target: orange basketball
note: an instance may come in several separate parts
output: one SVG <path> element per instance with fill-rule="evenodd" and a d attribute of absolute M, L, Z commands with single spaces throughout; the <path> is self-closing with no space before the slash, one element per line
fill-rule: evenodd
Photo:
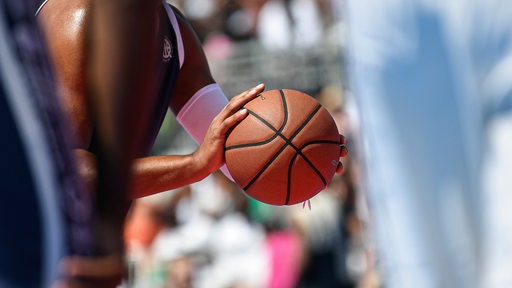
<path fill-rule="evenodd" d="M 340 155 L 340 136 L 334 120 L 326 109 L 315 99 L 309 95 L 295 90 L 282 89 L 266 91 L 246 104 L 249 114 L 228 133 L 226 143 L 225 152 L 226 164 L 234 180 L 250 197 L 265 203 L 275 205 L 290 205 L 306 201 L 327 187 L 336 171 Z"/>

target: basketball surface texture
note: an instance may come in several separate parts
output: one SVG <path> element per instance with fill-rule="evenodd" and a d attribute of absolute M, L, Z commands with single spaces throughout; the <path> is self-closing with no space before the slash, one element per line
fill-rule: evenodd
<path fill-rule="evenodd" d="M 227 134 L 225 156 L 227 166 L 233 178 L 237 183 L 250 197 L 265 203 L 275 205 L 293 205 L 307 200 L 314 196 L 327 187 L 336 171 L 340 155 L 340 136 L 334 120 L 326 109 L 320 105 L 316 99 L 304 93 L 294 90 L 285 89 L 265 91 L 244 106 L 250 113 Z"/>

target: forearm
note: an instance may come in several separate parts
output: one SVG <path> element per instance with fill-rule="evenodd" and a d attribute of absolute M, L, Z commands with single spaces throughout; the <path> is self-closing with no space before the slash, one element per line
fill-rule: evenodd
<path fill-rule="evenodd" d="M 130 192 L 128 196 L 130 199 L 134 199 L 166 191 L 187 185 L 201 180 L 213 172 L 205 163 L 200 163 L 196 154 L 189 155 L 163 156 L 154 156 L 136 159 L 133 164 L 131 182 L 129 189 Z M 79 165 L 80 174 L 88 185 L 94 185 L 97 176 L 96 167 L 96 158 L 94 154 L 82 149 L 78 149 L 74 151 Z"/>
<path fill-rule="evenodd" d="M 210 168 L 199 162 L 194 154 L 189 155 L 155 156 L 136 159 L 132 170 L 133 174 L 132 183 L 132 189 L 130 195 L 132 199 L 143 197 L 177 188 L 202 180 L 214 171 L 210 171 Z"/>

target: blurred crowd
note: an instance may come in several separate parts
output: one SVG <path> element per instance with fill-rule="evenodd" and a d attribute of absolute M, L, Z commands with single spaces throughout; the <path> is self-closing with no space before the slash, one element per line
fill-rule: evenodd
<path fill-rule="evenodd" d="M 228 97 L 236 94 L 257 83 L 265 83 L 268 89 L 288 87 L 314 94 L 327 85 L 341 82 L 340 50 L 342 19 L 340 14 L 342 1 L 328 0 L 171 0 L 170 2 L 181 10 L 190 21 L 200 40 L 209 61 L 212 72 Z"/>
<path fill-rule="evenodd" d="M 252 199 L 220 172 L 214 174 L 202 181 L 179 189 L 144 198 L 136 201 L 128 218 L 125 237 L 127 242 L 130 267 L 129 287 L 205 287 L 212 288 L 245 287 L 302 288 L 319 287 L 378 287 L 378 278 L 373 266 L 373 256 L 361 212 L 361 198 L 357 196 L 359 169 L 354 157 L 355 151 L 343 160 L 345 173 L 335 175 L 328 188 L 311 199 L 310 206 L 306 203 L 292 206 L 270 206 Z M 341 86 L 328 86 L 314 96 L 332 113 L 343 134 L 349 134 Z"/>
<path fill-rule="evenodd" d="M 342 1 L 330 0 L 168 0 L 185 14 L 192 24 L 201 41 L 207 45 L 211 41 L 216 41 L 219 35 L 226 37 L 230 41 L 242 41 L 252 39 L 257 39 L 270 49 L 283 49 L 292 47 L 307 47 L 314 46 L 321 38 L 323 33 L 328 30 L 342 18 L 338 13 L 342 9 L 337 9 L 336 5 L 341 5 Z M 211 53 L 220 53 L 220 51 Z"/>
<path fill-rule="evenodd" d="M 135 201 L 127 221 L 125 234 L 130 272 L 127 287 L 163 287 L 254 288 L 267 287 L 278 288 L 379 287 L 379 281 L 373 266 L 373 256 L 363 213 L 364 207 L 358 194 L 359 170 L 350 141 L 354 128 L 350 127 L 346 112 L 351 103 L 345 103 L 342 73 L 335 75 L 335 81 L 313 81 L 307 88 L 298 87 L 318 99 L 333 115 L 340 131 L 349 139 L 350 155 L 343 160 L 345 173 L 335 175 L 329 187 L 311 199 L 310 204 L 287 206 L 270 206 L 252 199 L 220 172 L 192 185 Z M 239 48 L 257 45 L 264 50 L 255 52 L 260 55 L 291 51 L 306 53 L 330 39 L 335 30 L 338 47 L 341 42 L 339 6 L 343 1 L 331 0 L 172 0 L 172 4 L 176 5 L 190 20 L 211 62 L 215 79 L 221 79 L 226 75 L 214 70 L 216 62 L 254 56 L 253 50 Z M 184 139 L 180 128 L 168 118 L 161 134 L 174 130 L 173 137 L 161 137 L 157 144 L 158 150 L 188 151 L 181 146 L 196 145 Z M 284 88 L 297 88 L 278 81 L 272 85 Z M 251 72 L 247 79 L 264 78 Z M 245 69 L 235 62 L 230 69 Z M 331 63 L 341 70 L 341 57 L 337 63 Z M 302 67 L 309 64 L 296 62 L 295 67 Z M 229 90 L 226 83 L 219 82 L 225 90 Z"/>

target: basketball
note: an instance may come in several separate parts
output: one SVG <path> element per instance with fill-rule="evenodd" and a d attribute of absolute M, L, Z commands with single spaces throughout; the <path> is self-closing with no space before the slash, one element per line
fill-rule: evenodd
<path fill-rule="evenodd" d="M 303 202 L 311 198 L 327 187 L 336 171 L 340 155 L 340 138 L 338 129 L 333 119 L 329 113 L 316 99 L 311 96 L 296 90 L 283 89 L 265 91 L 249 102 L 244 106 L 249 112 L 245 118 L 228 132 L 226 141 L 225 154 L 226 163 L 230 173 L 237 184 L 251 197 L 259 201 L 273 205 L 291 205 Z"/>

